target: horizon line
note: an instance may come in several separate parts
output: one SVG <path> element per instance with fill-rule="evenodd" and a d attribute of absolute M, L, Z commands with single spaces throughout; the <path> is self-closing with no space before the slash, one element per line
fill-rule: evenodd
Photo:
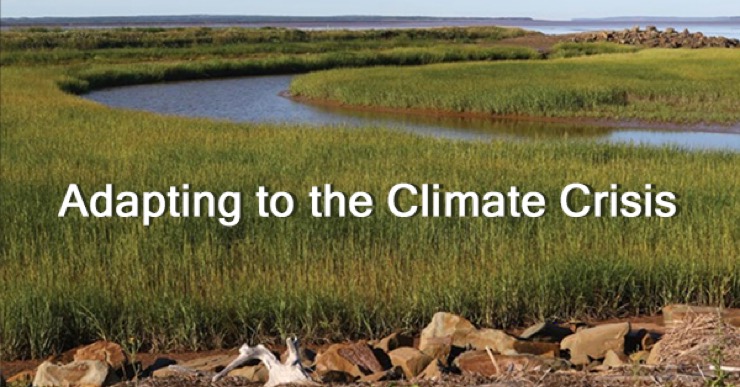
<path fill-rule="evenodd" d="M 593 20 L 647 19 L 682 19 L 686 20 L 697 19 L 731 19 L 740 18 L 740 15 L 734 16 L 659 16 L 637 15 L 629 16 L 625 15 L 615 16 L 591 17 L 577 17 L 566 19 L 540 19 L 529 16 L 439 16 L 417 15 L 390 15 L 368 14 L 344 14 L 322 15 L 290 15 L 268 14 L 140 14 L 136 15 L 97 15 L 75 16 L 22 16 L 0 17 L 0 20 L 15 19 L 79 19 L 102 18 L 127 18 L 158 17 L 257 17 L 280 18 L 341 18 L 356 17 L 379 18 L 394 18 L 401 19 L 405 18 L 450 19 L 526 19 L 534 21 L 568 21 Z"/>

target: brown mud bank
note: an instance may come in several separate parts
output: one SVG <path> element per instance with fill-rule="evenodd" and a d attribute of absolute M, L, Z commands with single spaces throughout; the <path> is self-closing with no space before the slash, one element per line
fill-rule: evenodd
<path fill-rule="evenodd" d="M 500 121 L 519 121 L 537 123 L 570 124 L 574 125 L 608 129 L 619 129 L 638 128 L 647 130 L 685 132 L 740 134 L 740 122 L 729 124 L 687 124 L 628 119 L 623 120 L 602 118 L 576 117 L 555 117 L 520 115 L 502 115 L 478 112 L 458 112 L 436 109 L 414 108 L 400 108 L 377 106 L 367 106 L 347 104 L 334 100 L 318 99 L 294 95 L 287 90 L 280 93 L 281 97 L 297 102 L 324 108 L 371 113 L 442 118 L 452 118 Z"/>

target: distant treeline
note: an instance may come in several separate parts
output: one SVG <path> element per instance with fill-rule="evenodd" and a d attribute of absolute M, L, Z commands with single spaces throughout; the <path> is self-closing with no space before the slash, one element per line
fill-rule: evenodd
<path fill-rule="evenodd" d="M 36 27 L 22 30 L 3 31 L 0 35 L 0 42 L 4 50 L 49 49 L 80 49 L 85 50 L 119 48 L 147 48 L 151 47 L 172 48 L 253 43 L 286 43 L 305 42 L 398 40 L 402 39 L 417 40 L 440 40 L 461 42 L 480 40 L 499 40 L 504 38 L 525 35 L 525 30 L 496 27 L 443 28 L 425 29 L 349 30 L 334 30 L 308 31 L 292 29 L 265 27 L 257 29 L 251 28 L 212 28 L 208 27 L 192 28 L 126 28 L 95 30 L 62 30 Z"/>

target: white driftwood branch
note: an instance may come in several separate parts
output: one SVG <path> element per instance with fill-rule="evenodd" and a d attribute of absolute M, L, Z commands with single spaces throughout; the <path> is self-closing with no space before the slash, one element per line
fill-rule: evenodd
<path fill-rule="evenodd" d="M 261 344 L 254 347 L 244 344 L 239 351 L 240 355 L 224 369 L 213 377 L 212 381 L 215 382 L 222 378 L 232 370 L 242 365 L 250 360 L 258 359 L 264 364 L 268 371 L 269 375 L 269 379 L 264 387 L 270 387 L 287 384 L 312 385 L 316 385 L 305 370 L 302 365 L 299 351 L 297 338 L 290 338 L 286 340 L 289 355 L 284 364 L 279 361 L 272 352 L 268 350 Z"/>
<path fill-rule="evenodd" d="M 725 372 L 729 372 L 733 373 L 740 372 L 740 367 L 724 366 L 717 367 L 713 365 L 709 365 L 710 370 L 715 371 L 721 370 Z"/>

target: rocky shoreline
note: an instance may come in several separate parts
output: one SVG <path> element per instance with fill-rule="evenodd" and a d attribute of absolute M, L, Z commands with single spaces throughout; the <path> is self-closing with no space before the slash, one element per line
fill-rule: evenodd
<path fill-rule="evenodd" d="M 652 48 L 708 48 L 712 47 L 721 48 L 736 48 L 740 47 L 740 40 L 722 37 L 714 37 L 706 36 L 700 32 L 690 32 L 687 28 L 680 32 L 672 28 L 667 28 L 662 31 L 653 26 L 649 26 L 642 30 L 637 26 L 631 29 L 627 29 L 619 31 L 604 31 L 578 34 L 570 39 L 571 42 L 582 43 L 607 42 L 621 44 L 642 46 Z"/>
<path fill-rule="evenodd" d="M 408 384 L 425 386 L 468 385 L 520 386 L 593 385 L 651 385 L 698 386 L 714 380 L 740 382 L 740 310 L 678 305 L 664 307 L 662 323 L 649 325 L 624 321 L 592 325 L 581 322 L 540 322 L 516 335 L 500 330 L 476 327 L 462 316 L 438 312 L 418 337 L 395 333 L 381 340 L 337 343 L 313 349 L 292 347 L 294 352 L 282 348 L 272 347 L 277 364 L 298 367 L 311 385 L 326 384 L 356 385 L 379 384 Z M 163 356 L 145 367 L 116 343 L 101 341 L 76 350 L 71 361 L 48 360 L 34 370 L 27 370 L 0 382 L 4 386 L 96 386 L 175 386 L 198 385 L 236 386 L 268 383 L 274 367 L 253 359 L 230 371 L 223 371 L 224 379 L 213 378 L 237 357 L 233 352 L 207 355 L 179 362 Z"/>

